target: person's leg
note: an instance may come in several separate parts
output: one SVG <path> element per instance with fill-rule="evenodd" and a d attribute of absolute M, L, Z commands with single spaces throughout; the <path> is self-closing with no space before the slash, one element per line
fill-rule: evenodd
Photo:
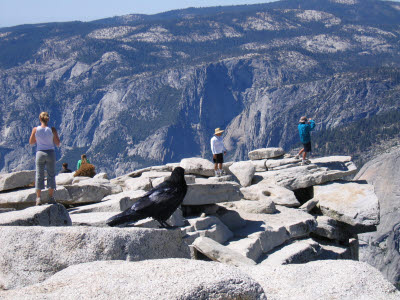
<path fill-rule="evenodd" d="M 47 175 L 47 186 L 49 190 L 49 203 L 55 203 L 55 201 L 53 197 L 54 191 L 56 188 L 56 183 L 55 179 L 56 173 L 56 162 L 55 151 L 49 151 L 48 154 L 46 161 Z"/>
<path fill-rule="evenodd" d="M 303 160 L 305 160 L 307 155 L 307 152 L 305 151 L 303 151 L 303 155 L 302 156 Z"/>
<path fill-rule="evenodd" d="M 44 152 L 40 151 L 37 151 L 36 156 L 36 173 L 35 178 L 36 198 L 36 205 L 40 205 L 41 203 L 41 190 L 44 189 L 44 175 L 45 159 Z"/>
<path fill-rule="evenodd" d="M 218 177 L 219 173 L 218 170 L 218 166 L 217 159 L 215 155 L 213 155 L 214 168 L 215 176 L 216 177 Z"/>
<path fill-rule="evenodd" d="M 297 159 L 299 159 L 304 151 L 304 149 L 303 147 L 295 157 Z"/>

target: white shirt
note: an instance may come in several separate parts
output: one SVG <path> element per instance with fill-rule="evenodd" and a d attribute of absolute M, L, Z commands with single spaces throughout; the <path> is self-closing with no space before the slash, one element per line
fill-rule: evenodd
<path fill-rule="evenodd" d="M 51 128 L 38 126 L 36 131 L 35 138 L 36 136 L 37 151 L 48 150 L 53 150 L 55 149 L 53 139 L 53 134 Z"/>
<path fill-rule="evenodd" d="M 224 147 L 223 140 L 222 136 L 216 136 L 214 135 L 211 139 L 211 148 L 212 154 L 217 154 L 222 153 L 226 151 L 226 148 Z"/>

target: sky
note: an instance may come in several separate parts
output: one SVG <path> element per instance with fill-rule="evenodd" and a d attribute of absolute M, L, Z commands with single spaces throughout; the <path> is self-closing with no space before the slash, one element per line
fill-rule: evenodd
<path fill-rule="evenodd" d="M 0 0 L 0 27 L 7 27 L 24 24 L 31 24 L 53 22 L 76 21 L 89 21 L 98 19 L 135 13 L 144 14 L 153 14 L 170 10 L 191 7 L 200 7 L 233 5 L 262 3 L 274 1 L 272 0 Z"/>

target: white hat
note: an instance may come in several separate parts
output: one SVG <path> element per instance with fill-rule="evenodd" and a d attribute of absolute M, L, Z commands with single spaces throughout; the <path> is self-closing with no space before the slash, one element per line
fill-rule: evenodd
<path fill-rule="evenodd" d="M 224 130 L 219 129 L 221 128 L 217 128 L 216 127 L 215 132 L 214 134 L 218 134 L 224 132 Z"/>

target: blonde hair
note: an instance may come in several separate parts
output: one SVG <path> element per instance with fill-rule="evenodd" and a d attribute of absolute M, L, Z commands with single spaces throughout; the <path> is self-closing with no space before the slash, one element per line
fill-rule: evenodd
<path fill-rule="evenodd" d="M 86 154 L 82 154 L 81 157 L 81 164 L 83 164 L 87 163 L 87 159 Z"/>
<path fill-rule="evenodd" d="M 40 121 L 46 124 L 46 126 L 50 118 L 48 112 L 41 112 L 39 116 Z"/>

